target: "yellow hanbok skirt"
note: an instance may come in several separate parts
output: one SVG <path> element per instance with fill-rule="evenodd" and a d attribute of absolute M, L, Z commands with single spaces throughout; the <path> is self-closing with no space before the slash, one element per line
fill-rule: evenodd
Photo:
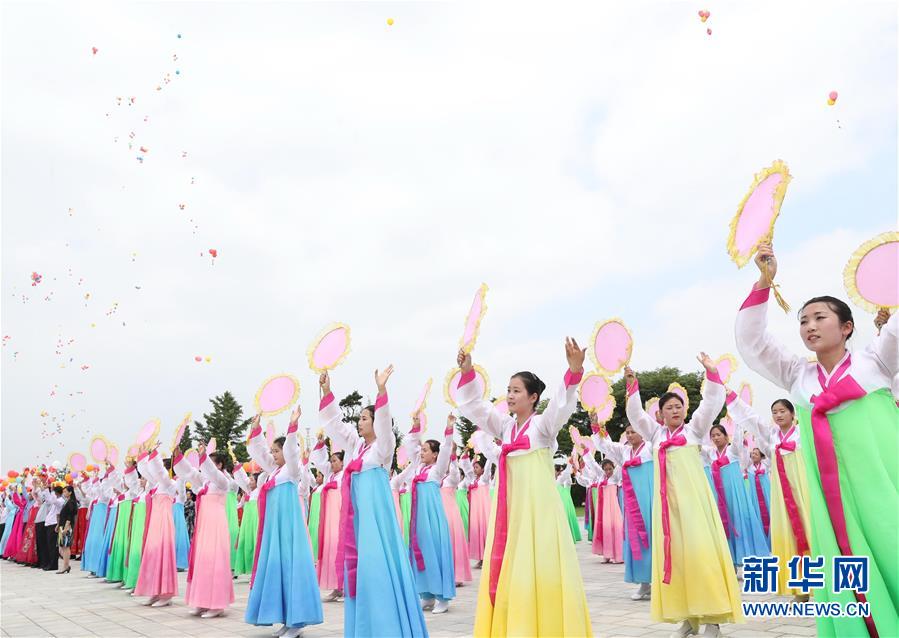
<path fill-rule="evenodd" d="M 794 596 L 802 594 L 800 589 L 786 587 L 790 576 L 788 561 L 797 554 L 797 542 L 787 512 L 775 457 L 772 461 L 770 476 L 771 491 L 770 496 L 770 531 L 772 554 L 777 557 L 778 567 L 777 589 L 776 594 L 784 596 Z M 811 544 L 810 505 L 809 491 L 803 457 L 798 450 L 782 456 L 785 470 L 791 486 L 793 495 L 804 527 L 807 540 Z"/>
<path fill-rule="evenodd" d="M 726 537 L 714 497 L 700 459 L 698 445 L 668 448 L 666 458 L 672 565 L 670 583 L 664 585 L 664 542 L 660 488 L 658 450 L 654 450 L 654 473 L 655 487 L 653 513 L 651 616 L 656 621 L 674 623 L 689 620 L 692 625 L 743 622 L 740 591 Z"/>
<path fill-rule="evenodd" d="M 478 595 L 474 636 L 504 637 L 509 636 L 582 637 L 593 636 L 580 569 L 567 519 L 556 488 L 552 458 L 549 450 L 544 448 L 521 455 L 507 457 L 508 536 L 494 604 L 491 604 L 489 592 L 490 570 L 489 554 L 492 547 L 496 514 L 496 500 L 492 498 L 483 566 Z"/>

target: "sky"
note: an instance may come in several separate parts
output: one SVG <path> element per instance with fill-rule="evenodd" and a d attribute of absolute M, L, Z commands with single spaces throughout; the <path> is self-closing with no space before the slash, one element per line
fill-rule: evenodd
<path fill-rule="evenodd" d="M 376 394 L 372 371 L 394 363 L 390 404 L 401 430 L 426 379 L 435 379 L 426 412 L 436 435 L 450 407 L 442 397 L 473 293 L 488 283 L 487 312 L 473 358 L 489 372 L 493 395 L 504 393 L 510 373 L 530 368 L 552 387 L 563 378 L 565 335 L 587 342 L 597 321 L 619 316 L 634 334 L 634 369 L 672 365 L 697 371 L 696 353 L 734 353 L 733 318 L 757 274 L 750 265 L 740 271 L 726 254 L 727 227 L 756 172 L 782 158 L 793 176 L 775 231 L 782 292 L 795 309 L 818 293 L 845 297 L 841 272 L 852 251 L 865 240 L 897 226 L 897 16 L 893 3 L 555 3 L 379 2 L 65 3 L 5 2 L 2 6 L 2 385 L 2 471 L 34 462 L 62 461 L 100 433 L 125 449 L 148 418 L 160 418 L 166 444 L 186 411 L 201 417 L 213 396 L 230 390 L 250 414 L 258 386 L 270 375 L 288 371 L 301 381 L 302 426 L 316 430 L 317 378 L 307 365 L 306 348 L 324 326 L 341 320 L 352 330 L 352 352 L 331 377 L 335 394 Z M 771 304 L 771 330 L 794 351 L 802 351 L 796 318 Z M 783 393 L 740 365 L 732 384 L 752 383 L 759 410 Z M 856 348 L 873 338 L 873 317 L 857 307 Z"/>

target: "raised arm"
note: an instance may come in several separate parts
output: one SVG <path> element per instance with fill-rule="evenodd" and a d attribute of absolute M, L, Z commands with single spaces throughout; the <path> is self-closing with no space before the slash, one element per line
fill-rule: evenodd
<path fill-rule="evenodd" d="M 375 380 L 378 390 L 378 394 L 375 404 L 374 422 L 373 426 L 376 438 L 372 447 L 378 457 L 382 459 L 392 459 L 395 451 L 396 443 L 392 429 L 392 422 L 386 385 L 389 378 L 392 374 L 394 369 L 392 364 L 382 371 L 375 370 Z"/>
<path fill-rule="evenodd" d="M 298 404 L 292 413 L 282 450 L 285 463 L 282 471 L 287 472 L 285 473 L 300 484 L 302 478 L 301 473 L 302 462 L 297 434 L 299 425 L 298 422 L 301 415 L 301 409 Z"/>
<path fill-rule="evenodd" d="M 492 403 L 483 398 L 476 382 L 476 375 L 470 355 L 460 351 L 457 358 L 461 373 L 457 388 L 458 408 L 460 413 L 490 435 L 502 439 L 505 425 L 512 420 L 511 416 L 501 414 L 494 407 Z"/>
<path fill-rule="evenodd" d="M 685 429 L 691 431 L 695 437 L 701 440 L 709 431 L 714 423 L 724 404 L 725 396 L 725 390 L 714 364 L 708 355 L 703 352 L 697 358 L 705 368 L 707 382 L 704 387 L 704 393 L 699 405 L 693 413 L 689 422 L 685 424 Z"/>
<path fill-rule="evenodd" d="M 790 390 L 805 364 L 804 359 L 791 353 L 767 331 L 767 304 L 771 289 L 764 276 L 755 285 L 738 312 L 735 325 L 735 336 L 738 352 L 749 367 L 779 387 Z M 761 244 L 755 258 L 756 264 L 763 273 L 767 268 L 772 282 L 777 270 L 777 262 L 770 244 Z"/>
<path fill-rule="evenodd" d="M 323 484 L 325 484 L 330 480 L 332 473 L 330 462 L 330 455 L 329 450 L 324 440 L 323 435 L 320 436 L 310 455 L 309 459 L 311 463 L 323 476 Z"/>
<path fill-rule="evenodd" d="M 242 464 L 237 464 L 232 472 L 232 478 L 242 491 L 247 494 L 251 491 L 249 485 L 249 478 Z"/>
<path fill-rule="evenodd" d="M 744 471 L 751 464 L 750 449 L 744 443 L 745 433 L 744 429 L 740 424 L 735 422 L 734 425 L 733 438 L 731 445 L 736 447 L 736 454 L 739 460 L 740 466 Z"/>
<path fill-rule="evenodd" d="M 276 465 L 270 451 L 265 437 L 263 434 L 261 423 L 261 415 L 256 415 L 253 421 L 249 440 L 247 444 L 247 451 L 251 458 L 265 471 L 271 473 L 276 469 Z"/>
<path fill-rule="evenodd" d="M 147 469 L 155 482 L 167 489 L 175 486 L 163 464 L 162 458 L 157 449 L 149 455 L 147 462 Z"/>
<path fill-rule="evenodd" d="M 734 392 L 725 388 L 726 392 L 726 404 L 728 414 L 735 423 L 740 425 L 743 429 L 757 438 L 766 439 L 770 436 L 770 427 L 753 408 L 746 403 Z"/>
<path fill-rule="evenodd" d="M 899 372 L 899 320 L 897 320 L 897 313 L 894 313 L 883 326 L 879 328 L 879 333 L 868 347 L 874 355 L 883 369 L 889 377 L 894 378 Z"/>
<path fill-rule="evenodd" d="M 551 398 L 536 424 L 537 428 L 545 435 L 554 439 L 563 425 L 567 422 L 577 405 L 576 390 L 583 377 L 584 370 L 583 366 L 586 349 L 581 349 L 575 339 L 566 337 L 565 348 L 566 356 L 569 366 L 565 373 L 563 381 L 557 388 L 555 395 Z"/>
<path fill-rule="evenodd" d="M 445 477 L 449 469 L 450 461 L 452 454 L 452 439 L 454 431 L 454 426 L 456 419 L 454 415 L 450 414 L 447 419 L 447 424 L 444 433 L 444 440 L 442 444 L 433 468 L 430 474 L 438 481 Z"/>
<path fill-rule="evenodd" d="M 627 396 L 625 410 L 628 421 L 633 428 L 647 441 L 652 441 L 653 438 L 660 426 L 644 409 L 640 395 L 638 381 L 636 376 L 630 367 L 625 367 L 625 374 L 626 392 Z"/>

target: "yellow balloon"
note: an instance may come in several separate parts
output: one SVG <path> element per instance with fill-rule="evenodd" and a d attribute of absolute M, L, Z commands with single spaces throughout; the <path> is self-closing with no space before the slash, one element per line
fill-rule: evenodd
<path fill-rule="evenodd" d="M 387 20 L 387 24 L 390 26 L 391 26 L 395 23 L 394 22 L 393 18 L 388 18 Z"/>
<path fill-rule="evenodd" d="M 206 363 L 211 362 L 211 356 L 206 356 L 205 359 Z"/>
<path fill-rule="evenodd" d="M 835 105 L 835 100 L 829 99 L 828 100 L 828 105 L 832 106 Z"/>

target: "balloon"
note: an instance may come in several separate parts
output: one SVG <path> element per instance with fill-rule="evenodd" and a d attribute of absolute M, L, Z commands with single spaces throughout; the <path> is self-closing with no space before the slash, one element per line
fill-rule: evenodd
<path fill-rule="evenodd" d="M 388 26 L 392 26 L 394 23 L 394 19 L 392 18 L 388 18 L 387 21 Z"/>
<path fill-rule="evenodd" d="M 837 100 L 838 96 L 838 95 L 837 91 L 831 91 L 829 94 L 829 99 L 835 102 Z"/>
<path fill-rule="evenodd" d="M 197 362 L 201 362 L 202 360 L 202 356 L 195 356 L 194 359 Z"/>
<path fill-rule="evenodd" d="M 19 476 L 18 472 L 14 470 L 9 470 L 7 474 L 9 478 L 13 478 L 14 479 Z"/>

